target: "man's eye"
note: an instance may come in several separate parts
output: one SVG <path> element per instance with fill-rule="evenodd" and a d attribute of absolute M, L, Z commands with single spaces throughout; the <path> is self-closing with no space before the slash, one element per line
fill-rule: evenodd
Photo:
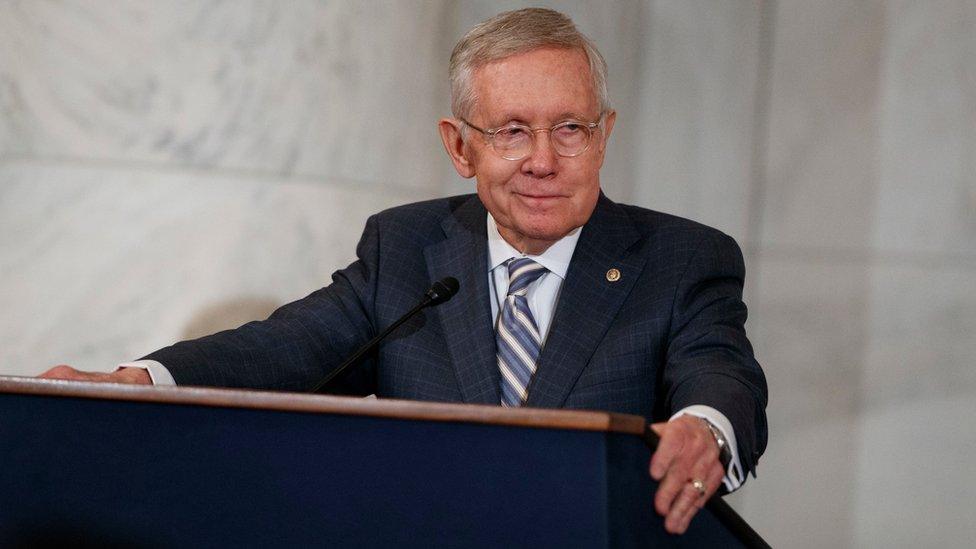
<path fill-rule="evenodd" d="M 524 128 L 518 127 L 506 127 L 498 130 L 495 134 L 496 138 L 506 140 L 516 140 L 525 136 L 527 132 Z"/>
<path fill-rule="evenodd" d="M 576 123 L 567 123 L 557 128 L 556 131 L 563 135 L 569 136 L 580 133 L 584 131 L 582 124 Z"/>

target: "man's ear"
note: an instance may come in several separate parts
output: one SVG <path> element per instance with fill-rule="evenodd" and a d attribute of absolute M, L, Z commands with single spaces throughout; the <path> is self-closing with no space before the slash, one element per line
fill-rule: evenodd
<path fill-rule="evenodd" d="M 610 110 L 605 116 L 599 141 L 599 148 L 598 152 L 599 156 L 599 165 L 602 167 L 605 155 L 606 147 L 615 123 L 616 113 L 614 110 Z"/>
<path fill-rule="evenodd" d="M 604 150 L 609 139 L 615 122 L 616 114 L 616 110 L 610 110 L 605 116 L 602 131 L 602 136 L 600 148 L 601 148 L 601 152 Z"/>
<path fill-rule="evenodd" d="M 444 146 L 452 161 L 456 170 L 461 177 L 468 178 L 473 177 L 476 172 L 474 166 L 468 153 L 465 149 L 465 144 L 461 134 L 462 124 L 459 120 L 444 118 L 439 121 L 438 127 Z"/>

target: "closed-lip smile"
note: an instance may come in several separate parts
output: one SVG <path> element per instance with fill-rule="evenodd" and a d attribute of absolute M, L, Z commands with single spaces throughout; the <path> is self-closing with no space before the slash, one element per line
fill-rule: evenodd
<path fill-rule="evenodd" d="M 515 194 L 524 198 L 533 199 L 546 199 L 561 198 L 564 196 L 559 194 L 539 193 L 532 193 L 516 192 Z"/>

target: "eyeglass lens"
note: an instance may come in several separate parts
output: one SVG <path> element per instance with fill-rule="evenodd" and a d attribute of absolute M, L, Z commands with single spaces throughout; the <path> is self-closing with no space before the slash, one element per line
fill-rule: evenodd
<path fill-rule="evenodd" d="M 509 126 L 497 130 L 492 137 L 492 145 L 502 157 L 511 160 L 518 160 L 524 158 L 530 154 L 534 145 L 534 133 L 542 131 L 546 132 L 554 149 L 559 156 L 570 157 L 577 156 L 586 150 L 591 136 L 591 129 L 582 123 L 568 122 L 556 126 L 550 130 L 533 130 L 525 126 Z"/>

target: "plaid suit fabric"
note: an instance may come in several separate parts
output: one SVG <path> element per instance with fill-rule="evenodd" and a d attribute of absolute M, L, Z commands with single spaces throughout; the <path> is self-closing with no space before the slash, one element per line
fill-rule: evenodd
<path fill-rule="evenodd" d="M 602 196 L 583 230 L 562 288 L 545 347 L 541 351 L 525 406 L 591 409 L 637 414 L 655 421 L 665 420 L 672 410 L 700 403 L 722 411 L 734 426 L 743 469 L 750 472 L 766 445 L 766 383 L 745 333 L 746 307 L 741 301 L 744 267 L 740 250 L 730 237 L 697 223 L 641 208 L 617 204 Z M 474 194 L 406 205 L 376 214 L 368 220 L 353 264 L 333 274 L 331 284 L 274 312 L 267 320 L 162 349 L 145 357 L 165 364 L 180 385 L 208 385 L 306 391 L 352 352 L 414 305 L 433 281 L 452 275 L 462 283 L 454 299 L 421 313 L 396 330 L 375 353 L 341 378 L 336 389 L 345 393 L 423 400 L 499 404 L 500 381 L 489 301 L 485 209 Z M 622 273 L 614 282 L 605 275 L 611 267 Z"/>

